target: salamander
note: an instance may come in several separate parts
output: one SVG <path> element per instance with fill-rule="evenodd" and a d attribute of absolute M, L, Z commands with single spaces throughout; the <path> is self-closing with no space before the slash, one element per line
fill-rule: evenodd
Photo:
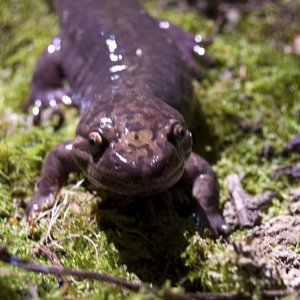
<path fill-rule="evenodd" d="M 38 183 L 38 189 L 27 207 L 28 220 L 32 222 L 42 209 L 52 207 L 57 193 L 66 182 L 70 173 L 83 171 L 88 179 L 96 188 L 106 190 L 112 193 L 131 197 L 152 195 L 163 191 L 182 181 L 191 192 L 191 200 L 196 214 L 203 210 L 214 235 L 229 234 L 230 229 L 219 212 L 219 191 L 217 177 L 207 162 L 192 150 L 192 136 L 181 113 L 189 107 L 192 91 L 192 77 L 201 78 L 201 73 L 196 59 L 197 55 L 205 58 L 206 54 L 201 42 L 201 36 L 196 37 L 170 22 L 153 19 L 135 0 L 85 0 L 83 5 L 82 0 L 60 0 L 55 3 L 61 26 L 60 33 L 54 37 L 39 59 L 34 73 L 29 97 L 24 105 L 24 111 L 31 107 L 35 125 L 39 123 L 47 109 L 51 108 L 53 113 L 63 117 L 60 108 L 61 104 L 78 106 L 80 114 L 80 121 L 77 127 L 75 139 L 63 142 L 50 150 L 43 165 Z"/>

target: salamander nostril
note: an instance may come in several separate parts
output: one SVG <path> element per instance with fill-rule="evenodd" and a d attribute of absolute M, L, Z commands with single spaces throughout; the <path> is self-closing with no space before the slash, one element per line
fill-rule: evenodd
<path fill-rule="evenodd" d="M 139 140 L 139 135 L 137 134 L 135 134 L 134 137 L 135 140 Z"/>

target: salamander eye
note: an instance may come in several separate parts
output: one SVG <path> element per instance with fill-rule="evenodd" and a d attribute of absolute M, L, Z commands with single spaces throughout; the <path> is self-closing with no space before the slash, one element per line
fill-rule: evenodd
<path fill-rule="evenodd" d="M 96 132 L 91 132 L 88 137 L 88 144 L 89 144 L 91 148 L 90 149 L 92 155 L 94 156 L 98 156 L 102 152 L 103 148 L 103 139 L 100 133 L 95 131 Z"/>
<path fill-rule="evenodd" d="M 181 143 L 187 139 L 190 134 L 188 130 L 182 125 L 178 123 L 176 123 L 171 130 L 170 134 L 169 134 L 168 138 L 171 143 L 176 144 Z"/>
<path fill-rule="evenodd" d="M 186 135 L 186 131 L 183 127 L 182 125 L 178 124 L 176 124 L 173 129 L 173 133 L 174 137 L 178 140 L 183 139 Z"/>
<path fill-rule="evenodd" d="M 88 141 L 91 146 L 98 145 L 102 144 L 103 140 L 100 134 L 101 133 L 96 132 L 92 132 L 89 134 Z"/>

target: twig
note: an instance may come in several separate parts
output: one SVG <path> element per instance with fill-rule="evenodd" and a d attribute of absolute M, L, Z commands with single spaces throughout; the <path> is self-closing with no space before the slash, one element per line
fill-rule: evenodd
<path fill-rule="evenodd" d="M 45 246 L 41 246 L 39 249 L 40 252 L 47 256 L 51 263 L 55 266 L 62 267 L 62 266 L 55 252 L 53 252 L 48 248 L 50 247 Z M 68 284 L 67 278 L 63 276 L 57 276 L 57 282 L 59 286 L 67 286 Z"/>
<path fill-rule="evenodd" d="M 271 201 L 277 194 L 275 191 L 266 191 L 262 193 L 255 195 L 251 195 L 246 192 L 243 187 L 237 174 L 232 174 L 227 176 L 227 183 L 229 192 L 231 196 L 231 199 L 234 205 L 239 223 L 241 228 L 252 227 L 257 224 L 260 220 L 260 216 L 258 211 L 259 207 Z"/>
<path fill-rule="evenodd" d="M 0 261 L 11 264 L 11 265 L 35 272 L 40 273 L 50 274 L 58 276 L 77 276 L 86 279 L 90 279 L 114 284 L 117 286 L 133 291 L 139 291 L 143 285 L 109 275 L 100 273 L 77 270 L 66 268 L 59 266 L 52 266 L 36 264 L 22 259 L 16 255 L 10 254 L 5 246 L 0 246 Z M 170 292 L 166 292 L 164 296 L 164 300 L 249 300 L 252 298 L 247 296 L 236 293 L 186 293 L 178 294 Z M 288 290 L 267 290 L 262 292 L 263 299 L 274 299 L 280 297 L 284 297 L 292 294 L 292 292 Z M 38 299 L 38 294 L 36 293 L 36 287 L 31 284 L 31 293 L 34 299 Z M 150 293 L 155 293 L 155 290 L 148 287 L 146 287 L 146 291 Z"/>
<path fill-rule="evenodd" d="M 49 247 L 45 246 L 41 246 L 39 249 L 39 251 L 45 255 L 46 255 L 53 265 L 58 266 L 62 266 L 56 254 L 49 249 Z"/>
<path fill-rule="evenodd" d="M 75 276 L 87 279 L 91 279 L 111 283 L 123 288 L 134 291 L 139 291 L 141 287 L 140 283 L 136 283 L 122 279 L 109 275 L 100 273 L 78 270 L 71 269 L 58 266 L 54 266 L 42 265 L 30 262 L 22 259 L 15 255 L 13 255 L 8 252 L 6 247 L 0 246 L 0 260 L 2 261 L 21 268 L 35 272 L 40 273 L 50 274 L 60 276 Z"/>

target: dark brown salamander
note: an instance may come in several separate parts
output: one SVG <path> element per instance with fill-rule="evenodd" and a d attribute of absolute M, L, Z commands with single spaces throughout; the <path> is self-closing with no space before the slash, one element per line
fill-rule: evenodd
<path fill-rule="evenodd" d="M 216 176 L 206 161 L 191 151 L 192 143 L 191 134 L 186 127 L 183 116 L 177 111 L 183 107 L 188 108 L 191 95 L 191 74 L 196 77 L 202 76 L 194 57 L 195 53 L 201 56 L 206 55 L 200 43 L 196 43 L 192 35 L 166 21 L 156 21 L 134 0 L 84 0 L 58 0 L 56 6 L 61 22 L 61 34 L 54 38 L 40 58 L 34 73 L 30 97 L 24 106 L 25 110 L 31 105 L 35 123 L 39 123 L 44 108 L 51 107 L 55 113 L 60 113 L 59 103 L 74 104 L 80 108 L 81 119 L 76 131 L 75 141 L 66 141 L 52 149 L 49 153 L 43 166 L 37 192 L 28 206 L 28 215 L 31 222 L 44 206 L 48 208 L 53 205 L 55 195 L 66 181 L 70 172 L 83 171 L 89 179 L 96 187 L 126 196 L 146 196 L 166 190 L 181 180 L 191 189 L 196 211 L 204 210 L 214 234 L 227 234 L 229 230 L 218 209 L 219 194 Z M 71 93 L 63 84 L 64 78 L 69 82 Z M 198 35 L 196 41 L 200 42 Z"/>

